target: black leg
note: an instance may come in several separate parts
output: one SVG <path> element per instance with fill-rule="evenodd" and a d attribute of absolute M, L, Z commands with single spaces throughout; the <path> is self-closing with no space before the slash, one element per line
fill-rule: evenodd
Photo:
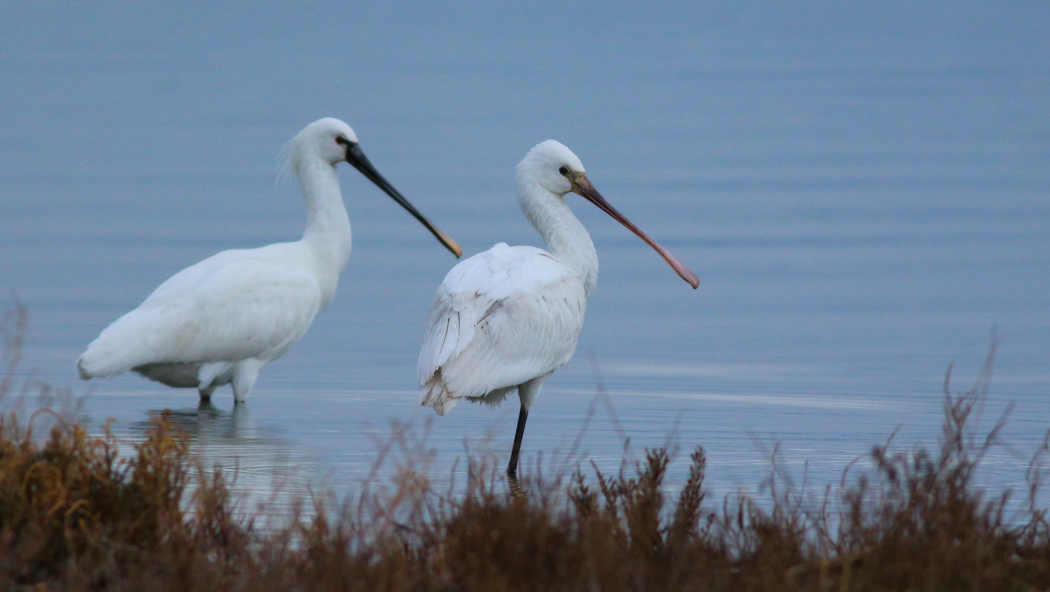
<path fill-rule="evenodd" d="M 528 411 L 523 404 L 520 409 L 511 457 L 508 465 L 507 472 L 508 477 L 515 480 L 517 479 L 517 467 L 521 444 L 526 423 L 528 416 Z"/>

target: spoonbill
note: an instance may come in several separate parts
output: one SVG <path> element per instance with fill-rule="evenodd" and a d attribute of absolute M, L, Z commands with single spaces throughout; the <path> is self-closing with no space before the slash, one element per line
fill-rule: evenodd
<path fill-rule="evenodd" d="M 297 176 L 308 216 L 303 239 L 256 248 L 223 251 L 181 271 L 162 283 L 140 306 L 108 325 L 79 358 L 77 364 L 82 379 L 114 376 L 130 370 L 168 386 L 198 389 L 202 402 L 207 402 L 216 388 L 231 382 L 236 404 L 243 402 L 264 366 L 287 352 L 307 331 L 315 317 L 329 306 L 335 295 L 338 281 L 351 253 L 351 228 L 339 187 L 336 164 L 346 161 L 413 215 L 458 258 L 462 249 L 416 210 L 370 163 L 350 126 L 335 118 L 324 118 L 307 125 L 287 144 L 287 166 Z"/>
<path fill-rule="evenodd" d="M 545 241 L 547 249 L 501 243 L 454 266 L 438 289 L 426 325 L 418 366 L 422 405 L 433 407 L 439 416 L 448 413 L 461 398 L 496 405 L 517 390 L 520 409 L 507 475 L 515 480 L 521 443 L 530 407 L 535 401 L 546 378 L 572 358 L 582 328 L 587 300 L 595 288 L 599 264 L 592 239 L 563 198 L 570 192 L 578 194 L 621 223 L 656 250 L 694 290 L 699 284 L 698 276 L 616 210 L 593 187 L 579 158 L 563 144 L 550 139 L 532 148 L 516 168 L 518 200 L 525 216 Z"/>

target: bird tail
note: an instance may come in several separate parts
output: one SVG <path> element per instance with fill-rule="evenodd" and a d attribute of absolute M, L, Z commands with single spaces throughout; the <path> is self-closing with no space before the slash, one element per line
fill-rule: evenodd
<path fill-rule="evenodd" d="M 151 361 L 148 357 L 149 350 L 143 340 L 136 338 L 141 331 L 135 331 L 137 322 L 142 315 L 136 310 L 123 316 L 101 332 L 98 338 L 91 342 L 77 360 L 77 366 L 81 379 L 86 380 L 97 377 L 111 377 L 130 370 L 135 367 Z"/>
<path fill-rule="evenodd" d="M 85 367 L 85 361 L 83 356 L 77 360 L 77 367 L 79 375 L 82 380 L 88 380 L 95 376 Z"/>
<path fill-rule="evenodd" d="M 423 385 L 419 402 L 423 406 L 431 406 L 440 417 L 449 412 L 458 402 L 460 398 L 452 395 L 447 386 L 442 379 L 440 369 Z"/>
<path fill-rule="evenodd" d="M 105 351 L 100 351 L 100 348 L 93 347 L 94 343 L 88 346 L 88 348 L 78 359 L 76 364 L 81 380 L 87 380 L 98 377 L 112 377 L 131 369 L 124 364 L 116 363 L 111 356 L 107 356 Z"/>

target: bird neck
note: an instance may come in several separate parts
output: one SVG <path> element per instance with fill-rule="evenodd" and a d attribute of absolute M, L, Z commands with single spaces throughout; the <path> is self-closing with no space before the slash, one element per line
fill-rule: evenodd
<path fill-rule="evenodd" d="M 524 180 L 519 186 L 519 202 L 524 213 L 527 218 L 546 243 L 547 251 L 559 261 L 575 271 L 583 282 L 588 297 L 596 285 L 598 269 L 598 259 L 592 240 L 580 221 L 574 215 L 563 197 L 556 194 L 534 182 Z"/>
<path fill-rule="evenodd" d="M 338 275 L 346 265 L 351 251 L 351 229 L 348 215 L 341 196 L 336 167 L 318 158 L 304 164 L 298 175 L 302 195 L 306 204 L 307 216 L 307 224 L 303 241 L 310 247 L 317 259 L 320 271 Z"/>

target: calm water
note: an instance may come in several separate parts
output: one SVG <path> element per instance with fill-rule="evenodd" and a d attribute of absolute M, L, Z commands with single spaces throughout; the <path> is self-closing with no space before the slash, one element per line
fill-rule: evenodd
<path fill-rule="evenodd" d="M 265 492 L 279 473 L 344 490 L 365 477 L 396 418 L 436 452 L 436 470 L 447 471 L 466 446 L 496 452 L 505 463 L 517 410 L 464 405 L 428 426 L 429 411 L 415 407 L 415 363 L 430 298 L 454 260 L 425 230 L 352 169 L 341 180 L 354 231 L 354 250 L 335 302 L 294 350 L 265 370 L 245 408 L 234 410 L 228 389 L 216 395 L 216 408 L 198 411 L 195 391 L 167 389 L 134 376 L 87 384 L 76 382 L 73 361 L 90 339 L 174 272 L 218 251 L 298 238 L 304 217 L 294 185 L 274 185 L 276 154 L 304 124 L 328 114 L 351 122 L 375 166 L 471 255 L 499 242 L 539 244 L 513 198 L 513 167 L 534 143 L 553 136 L 574 149 L 604 196 L 701 274 L 695 293 L 638 239 L 581 199 L 571 202 L 597 243 L 602 269 L 575 360 L 552 377 L 532 413 L 524 447 L 528 464 L 565 455 L 582 432 L 578 458 L 616 468 L 627 435 L 634 451 L 669 441 L 706 447 L 715 491 L 755 488 L 769 470 L 765 451 L 779 441 L 789 465 L 819 483 L 837 480 L 842 467 L 900 426 L 899 443 L 937 441 L 944 370 L 956 360 L 958 387 L 970 386 L 996 326 L 1002 339 L 986 416 L 992 419 L 1014 402 L 1005 448 L 991 456 L 988 480 L 1017 487 L 1029 454 L 1050 426 L 1050 4 L 970 2 L 959 6 L 895 1 L 872 7 L 766 1 L 685 8 L 674 4 L 580 5 L 552 2 L 498 9 L 487 3 L 352 8 L 345 4 L 273 3 L 249 10 L 199 5 L 70 7 L 65 3 L 0 6 L 0 290 L 17 292 L 33 315 L 24 372 L 89 396 L 83 412 L 94 423 L 113 416 L 119 434 L 134 439 L 152 410 L 173 408 L 206 459 L 239 468 L 245 487 Z M 593 355 L 620 424 L 596 401 L 596 376 Z"/>

